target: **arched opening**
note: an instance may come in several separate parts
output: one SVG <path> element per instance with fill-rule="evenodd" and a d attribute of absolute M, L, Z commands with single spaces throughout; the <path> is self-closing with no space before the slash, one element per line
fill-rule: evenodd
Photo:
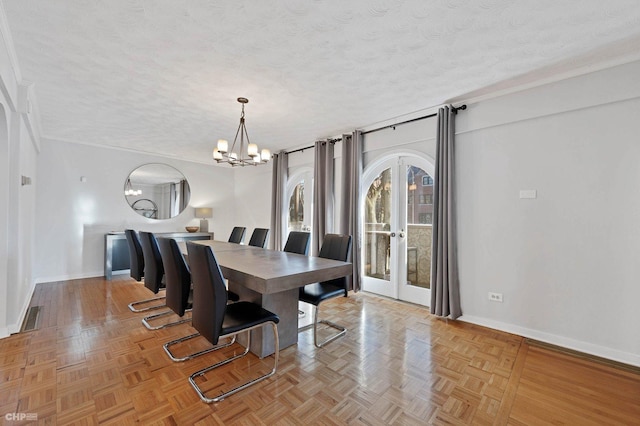
<path fill-rule="evenodd" d="M 361 214 L 364 219 L 362 233 L 363 290 L 406 301 L 426 305 L 430 303 L 430 290 L 434 168 L 433 164 L 426 156 L 419 153 L 402 151 L 387 155 L 375 161 L 365 169 L 361 183 Z"/>
<path fill-rule="evenodd" d="M 313 210 L 312 206 L 313 192 L 313 172 L 311 168 L 305 167 L 290 176 L 287 183 L 287 191 L 286 195 L 288 202 L 287 225 L 287 234 L 291 231 L 299 231 L 310 232 L 312 224 L 312 214 Z"/>

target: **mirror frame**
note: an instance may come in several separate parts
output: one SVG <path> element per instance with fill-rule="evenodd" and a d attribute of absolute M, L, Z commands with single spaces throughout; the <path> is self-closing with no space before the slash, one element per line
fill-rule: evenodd
<path fill-rule="evenodd" d="M 125 202 L 136 214 L 151 220 L 168 220 L 178 216 L 188 208 L 191 196 L 190 184 L 184 174 L 174 166 L 163 163 L 145 163 L 132 170 L 125 179 L 123 190 Z M 142 190 L 141 194 L 126 194 L 127 190 Z M 165 169 L 166 173 L 159 173 L 157 169 Z"/>

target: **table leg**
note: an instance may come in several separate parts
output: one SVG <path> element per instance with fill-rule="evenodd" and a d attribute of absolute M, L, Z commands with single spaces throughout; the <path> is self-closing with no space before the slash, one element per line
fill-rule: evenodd
<path fill-rule="evenodd" d="M 297 288 L 281 292 L 269 294 L 262 294 L 249 289 L 242 285 L 229 281 L 229 290 L 239 295 L 241 301 L 249 301 L 260 305 L 264 308 L 278 315 L 280 319 L 278 326 L 279 343 L 280 350 L 297 343 L 298 337 L 298 297 L 299 291 Z M 271 328 L 263 328 L 252 330 L 250 351 L 261 358 L 274 353 L 274 349 L 273 334 Z M 242 334 L 237 336 L 240 344 L 246 344 L 246 340 Z"/>

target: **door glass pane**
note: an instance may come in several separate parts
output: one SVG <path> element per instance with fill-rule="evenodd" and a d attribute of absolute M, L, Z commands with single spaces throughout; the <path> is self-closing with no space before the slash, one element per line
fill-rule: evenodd
<path fill-rule="evenodd" d="M 301 181 L 294 189 L 289 201 L 289 206 L 288 225 L 289 231 L 303 231 L 304 215 L 304 181 Z"/>
<path fill-rule="evenodd" d="M 420 168 L 415 166 L 407 166 L 407 251 L 406 255 L 407 265 L 407 284 L 424 288 L 430 288 L 431 249 L 432 236 L 433 200 L 433 178 Z"/>
<path fill-rule="evenodd" d="M 371 277 L 390 280 L 390 257 L 391 253 L 390 248 L 390 239 L 392 199 L 392 187 L 391 182 L 392 176 L 391 169 L 387 168 L 375 178 L 368 189 L 365 200 L 365 275 Z"/>

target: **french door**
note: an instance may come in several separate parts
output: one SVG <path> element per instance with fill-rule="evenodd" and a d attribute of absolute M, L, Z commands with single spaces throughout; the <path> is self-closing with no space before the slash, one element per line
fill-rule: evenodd
<path fill-rule="evenodd" d="M 389 297 L 423 305 L 430 305 L 431 252 L 433 207 L 433 166 L 426 160 L 416 155 L 404 155 L 384 159 L 373 164 L 364 172 L 362 181 L 363 197 L 361 205 L 364 221 L 362 253 L 363 277 L 363 290 Z"/>

